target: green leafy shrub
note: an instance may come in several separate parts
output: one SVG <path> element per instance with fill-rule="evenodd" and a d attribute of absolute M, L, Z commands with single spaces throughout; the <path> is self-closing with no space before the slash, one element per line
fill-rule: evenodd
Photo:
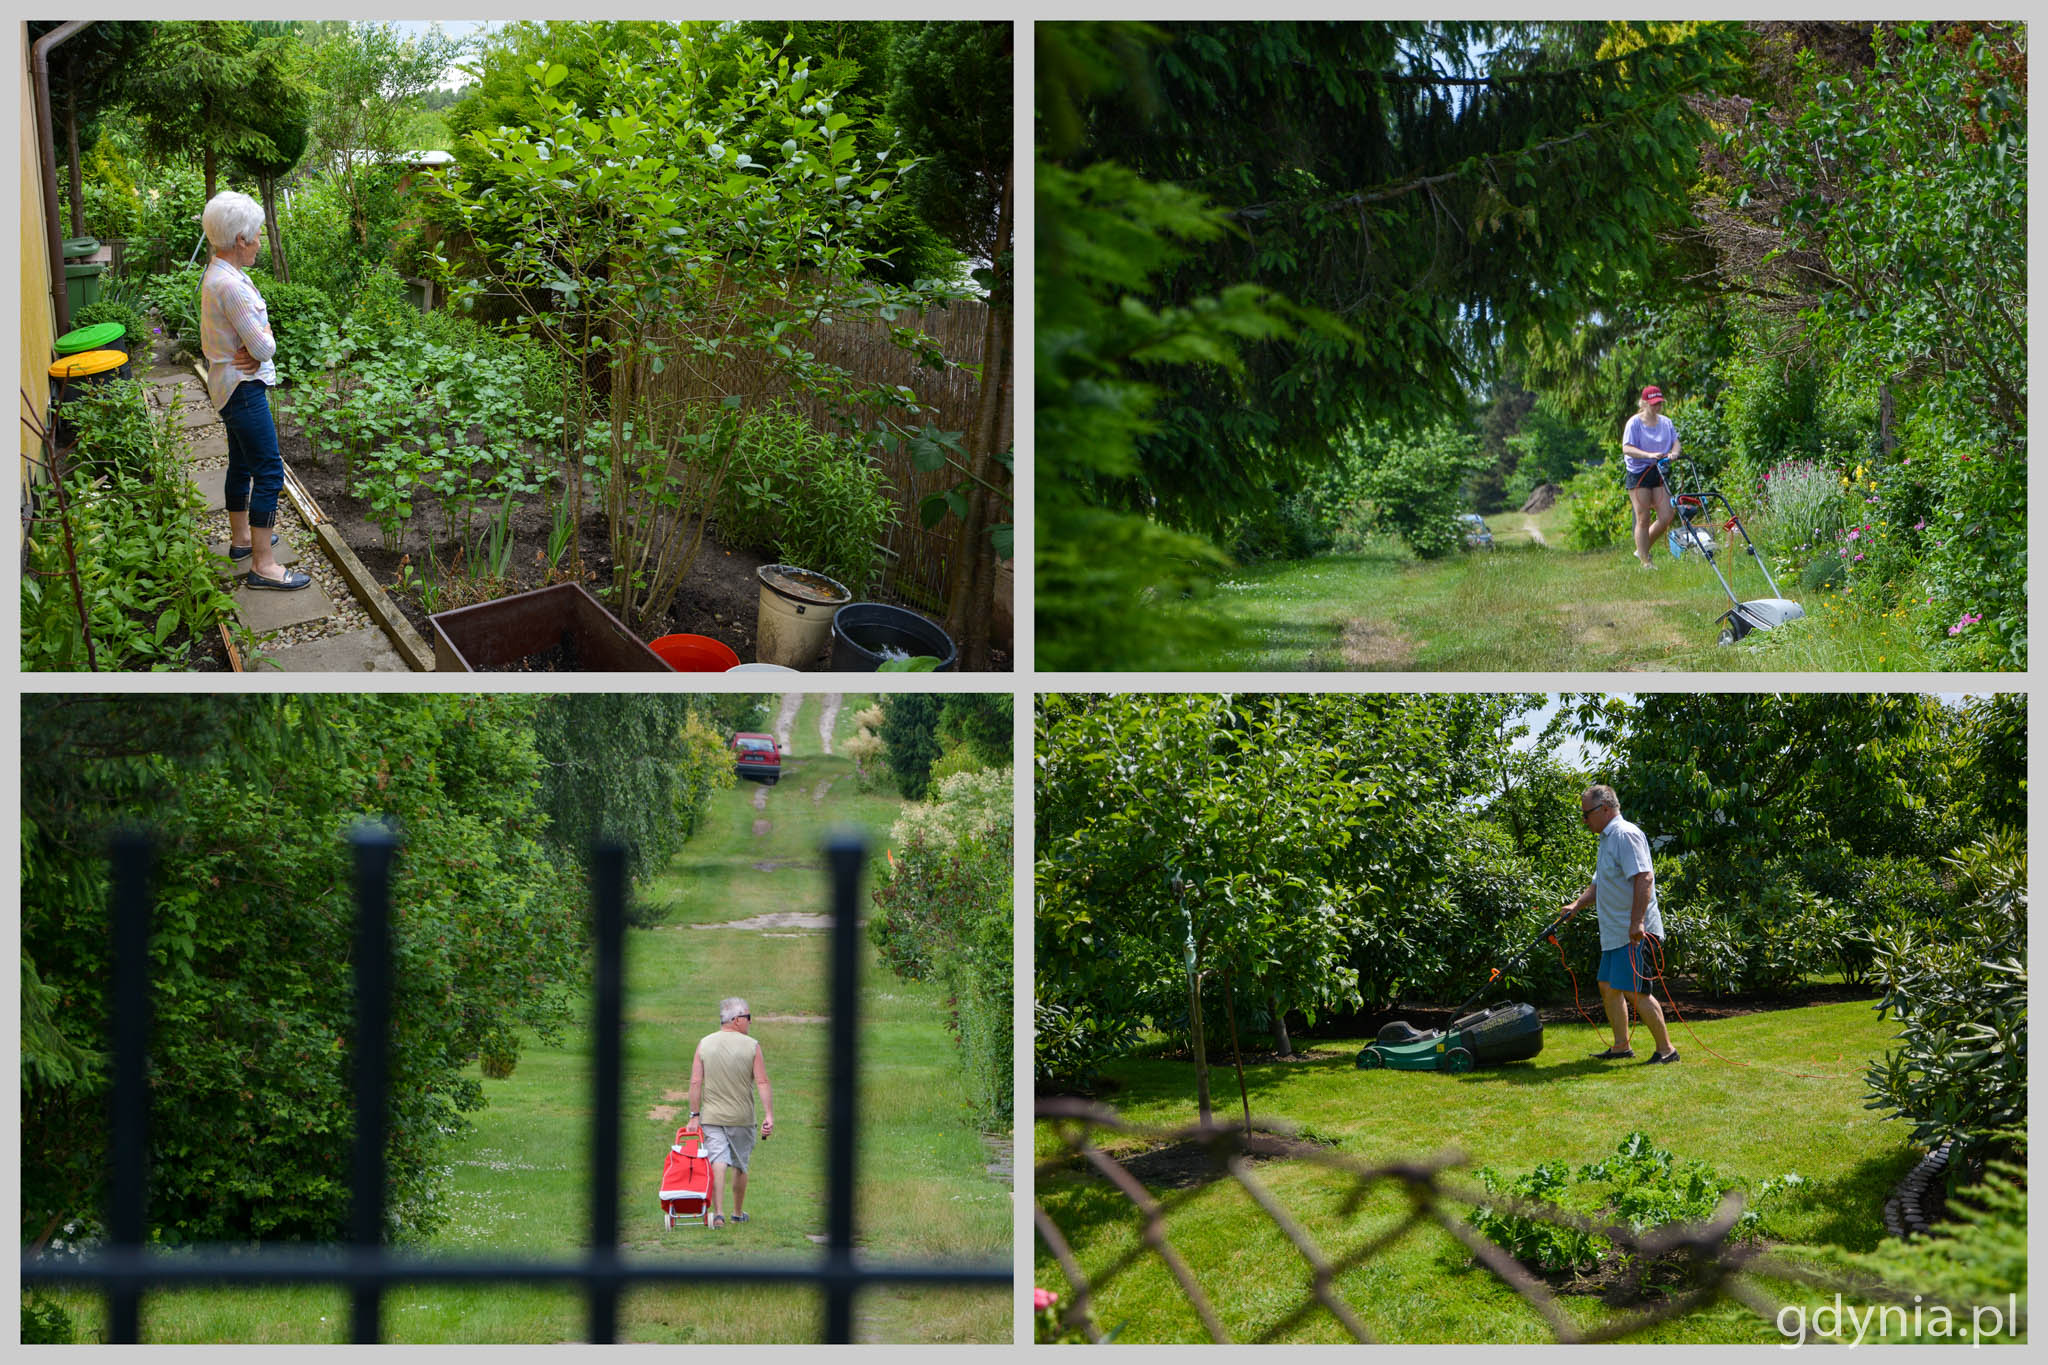
<path fill-rule="evenodd" d="M 479 364 L 497 368 L 503 375 L 517 380 L 521 402 L 529 413 L 541 418 L 560 413 L 570 380 L 559 354 L 543 342 L 516 332 L 504 331 L 453 311 L 437 310 L 420 315 L 419 334 L 429 342 L 454 352 L 477 355 Z"/>
<path fill-rule="evenodd" d="M 498 556 L 490 553 L 492 526 L 479 532 L 475 521 L 480 505 L 496 501 L 499 511 L 542 487 L 534 452 L 555 440 L 561 424 L 558 413 L 532 411 L 523 401 L 527 379 L 517 368 L 493 362 L 475 350 L 460 350 L 430 341 L 421 329 L 401 327 L 378 336 L 374 319 L 368 333 L 349 332 L 347 343 L 359 347 L 328 383 L 312 385 L 297 411 L 317 452 L 340 452 L 350 489 L 370 503 L 388 548 L 402 548 L 421 493 L 436 494 L 443 517 L 442 534 L 469 548 L 468 563 L 478 572 L 503 573 Z M 367 318 L 393 320 L 373 298 Z"/>
<path fill-rule="evenodd" d="M 1013 1110 L 1011 1063 L 1013 797 L 1010 770 L 997 769 L 951 776 L 938 786 L 935 801 L 907 807 L 891 831 L 892 854 L 887 878 L 872 893 L 877 910 L 868 930 L 883 962 L 904 979 L 936 981 L 949 995 L 949 1023 L 960 1051 L 978 1114 L 985 1124 L 1007 1122 Z"/>
<path fill-rule="evenodd" d="M 23 669 L 181 669 L 189 666 L 195 641 L 234 614 L 234 600 L 223 590 L 214 559 L 199 529 L 205 508 L 205 497 L 186 479 L 176 454 L 184 438 L 174 414 L 166 411 L 151 440 L 137 447 L 133 439 L 147 427 L 132 418 L 138 395 L 125 404 L 111 396 L 106 407 L 120 414 L 106 427 L 80 440 L 77 468 L 68 472 L 67 496 L 80 592 L 91 628 L 91 655 L 71 584 L 64 536 L 50 505 L 31 539 L 20 591 Z M 110 441 L 104 462 L 95 454 L 93 441 Z"/>
<path fill-rule="evenodd" d="M 2023 1125 L 2026 1113 L 2027 947 L 2026 853 L 2022 834 L 2000 833 L 1987 836 L 1950 861 L 1970 901 L 1965 909 L 1872 935 L 1873 972 L 1885 985 L 1880 1009 L 1901 1025 L 1900 1044 L 1867 1072 L 1870 1106 L 1912 1123 L 1914 1142 L 1931 1147 L 1947 1141 L 1976 1142 L 1995 1130 Z"/>
<path fill-rule="evenodd" d="M 1487 463 L 1475 436 L 1447 422 L 1410 437 L 1375 431 L 1358 436 L 1347 462 L 1346 500 L 1368 507 L 1372 526 L 1398 535 L 1419 558 L 1440 558 L 1461 548 L 1464 536 L 1456 516 L 1466 508 L 1466 485 Z"/>
<path fill-rule="evenodd" d="M 1928 1236 L 1884 1243 L 1875 1251 L 1858 1254 L 1820 1248 L 1822 1258 L 1846 1269 L 1873 1274 L 1884 1283 L 1910 1288 L 1930 1303 L 1951 1305 L 1959 1310 L 1978 1305 L 2007 1305 L 2014 1295 L 2024 1305 L 2028 1286 L 2028 1189 L 2024 1132 L 1994 1135 L 1997 1145 L 2017 1148 L 2013 1160 L 1988 1161 L 1982 1181 L 1952 1195 L 1948 1207 L 1950 1218 Z M 1949 1334 L 1886 1334 L 1886 1344 L 1953 1344 L 1955 1337 Z M 2024 1332 L 1998 1340 L 2026 1340 Z M 2015 1324 L 2005 1323 L 2009 1335 Z"/>
<path fill-rule="evenodd" d="M 1481 1203 L 1467 1217 L 1472 1226 L 1517 1259 L 1551 1273 L 1579 1271 L 1595 1265 L 1612 1244 L 1595 1234 Z M 1532 1173 L 1509 1178 L 1488 1167 L 1476 1172 L 1487 1192 L 1561 1207 L 1572 1187 L 1570 1169 L 1564 1162 L 1541 1162 Z"/>
<path fill-rule="evenodd" d="M 157 467 L 158 422 L 151 414 L 147 400 L 147 384 L 131 379 L 69 389 L 57 411 L 76 430 L 75 444 L 69 459 L 73 469 L 97 474 L 117 471 L 131 479 L 149 479 Z"/>
<path fill-rule="evenodd" d="M 191 265 L 169 273 L 145 277 L 141 291 L 150 308 L 158 317 L 168 335 L 181 340 L 191 349 L 197 350 L 199 330 L 200 284 L 204 271 L 204 265 Z"/>
<path fill-rule="evenodd" d="M 1603 465 L 1581 470 L 1563 485 L 1562 497 L 1567 500 L 1566 543 L 1573 549 L 1582 551 L 1603 549 L 1632 544 L 1633 514 L 1619 466 Z"/>
<path fill-rule="evenodd" d="M 330 362 L 337 343 L 335 310 L 326 295 L 317 288 L 301 283 L 264 279 L 258 285 L 267 307 L 272 331 L 277 347 L 274 361 L 279 381 L 291 385 L 324 370 Z"/>
<path fill-rule="evenodd" d="M 767 550 L 786 562 L 828 575 L 861 598 L 871 586 L 880 543 L 897 514 L 880 469 L 858 442 L 819 431 L 792 408 L 778 404 L 743 415 L 726 477 L 719 491 L 715 510 L 722 536 L 730 542 Z"/>
<path fill-rule="evenodd" d="M 1040 1091 L 1086 1090 L 1093 1085 L 1103 1064 L 1126 1057 L 1136 1036 L 1135 1024 L 1127 1018 L 1098 1016 L 1083 1002 L 1060 1003 L 1050 999 L 1046 988 L 1035 991 L 1033 1035 L 1034 1081 Z"/>
<path fill-rule="evenodd" d="M 151 329 L 144 315 L 140 288 L 131 286 L 118 291 L 104 293 L 101 299 L 78 310 L 71 319 L 74 329 L 111 322 L 120 324 L 124 330 L 124 341 L 131 355 L 140 358 L 146 365 L 150 352 Z"/>
<path fill-rule="evenodd" d="M 45 1298 L 39 1293 L 31 1291 L 24 1294 L 21 1307 L 20 1343 L 24 1345 L 71 1344 L 76 1341 L 75 1327 L 69 1314 L 57 1303 Z"/>
<path fill-rule="evenodd" d="M 1701 1160 L 1681 1162 L 1642 1131 L 1632 1131 L 1620 1141 L 1613 1155 L 1572 1172 L 1564 1162 L 1545 1162 L 1528 1174 L 1509 1177 L 1487 1167 L 1477 1173 L 1486 1190 L 1608 1222 L 1625 1223 L 1638 1235 L 1672 1224 L 1700 1224 L 1711 1220 L 1726 1192 L 1738 1184 Z M 1577 1273 L 1596 1266 L 1616 1249 L 1609 1238 L 1482 1202 L 1467 1217 L 1473 1227 L 1517 1258 L 1550 1274 Z M 1767 1235 L 1764 1211 L 1785 1190 L 1804 1183 L 1796 1173 L 1766 1181 L 1752 1195 L 1730 1234 L 1734 1241 Z M 1674 1262 L 1687 1253 L 1673 1253 Z"/>
<path fill-rule="evenodd" d="M 1721 995 L 1782 988 L 1833 969 L 1838 963 L 1837 940 L 1847 927 L 1839 907 L 1794 882 L 1781 881 L 1764 886 L 1752 900 L 1732 903 L 1704 893 L 1687 896 L 1685 909 L 1665 912 L 1670 952 L 1665 971 L 1689 973 L 1708 994 Z"/>
<path fill-rule="evenodd" d="M 1913 924 L 1931 922 L 1953 912 L 1954 894 L 1940 882 L 1931 868 L 1917 858 L 1884 855 L 1853 860 L 1849 868 L 1849 885 L 1836 901 L 1845 907 L 1842 931 L 1836 934 L 1834 948 L 1837 965 L 1847 984 L 1862 985 L 1873 980 L 1876 938 L 1893 934 Z"/>
<path fill-rule="evenodd" d="M 1250 563 L 1266 560 L 1298 560 L 1312 557 L 1331 548 L 1335 540 L 1313 496 L 1296 492 L 1266 502 L 1238 517 L 1231 525 L 1225 544 L 1229 553 L 1240 562 Z"/>
<path fill-rule="evenodd" d="M 352 852 L 340 834 L 356 816 L 397 821 L 406 837 L 394 875 L 387 1232 L 397 1241 L 422 1236 L 446 1220 L 444 1144 L 483 1099 L 467 1060 L 516 1048 L 525 1029 L 556 1037 L 583 980 L 582 895 L 537 842 L 546 823 L 531 795 L 541 764 L 523 720 L 536 703 L 527 697 L 338 696 L 51 698 L 33 708 L 34 744 L 23 760 L 21 941 L 44 980 L 70 999 L 59 1025 L 76 1046 L 97 1051 L 104 1037 L 109 829 L 145 819 L 157 844 L 153 902 L 149 1238 L 166 1246 L 206 1241 L 337 1240 L 346 1234 L 353 1105 Z M 104 1193 L 106 1076 L 103 1067 L 72 1084 L 23 1088 L 21 1216 L 28 1227 L 98 1206 Z"/>
<path fill-rule="evenodd" d="M 324 174 L 303 177 L 295 182 L 289 203 L 279 209 L 293 281 L 317 288 L 329 298 L 337 313 L 345 313 L 371 274 L 388 263 L 401 236 L 398 224 L 406 208 L 394 191 L 403 168 L 358 165 L 355 172 L 369 242 L 364 243 L 336 177 Z"/>
<path fill-rule="evenodd" d="M 422 315 L 411 301 L 403 281 L 392 267 L 381 265 L 368 273 L 350 302 L 344 330 L 348 343 L 358 350 L 371 350 L 382 346 L 396 336 L 417 334 L 421 326 Z"/>

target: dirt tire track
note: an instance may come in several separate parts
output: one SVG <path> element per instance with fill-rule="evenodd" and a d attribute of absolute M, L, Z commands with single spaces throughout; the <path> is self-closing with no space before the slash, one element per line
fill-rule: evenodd
<path fill-rule="evenodd" d="M 842 694 L 829 693 L 821 695 L 821 712 L 819 725 L 822 753 L 828 756 L 833 753 L 832 738 L 837 716 L 842 706 Z"/>
<path fill-rule="evenodd" d="M 803 694 L 793 692 L 782 695 L 773 730 L 782 754 L 786 757 L 792 754 L 791 736 L 796 715 L 803 699 Z"/>

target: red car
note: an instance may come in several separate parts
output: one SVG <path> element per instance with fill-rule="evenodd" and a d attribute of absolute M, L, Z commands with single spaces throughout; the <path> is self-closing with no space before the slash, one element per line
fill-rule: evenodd
<path fill-rule="evenodd" d="M 735 757 L 737 775 L 742 778 L 756 778 L 769 785 L 776 784 L 780 773 L 780 755 L 778 743 L 773 736 L 758 733 L 738 732 L 733 736 L 731 744 Z"/>

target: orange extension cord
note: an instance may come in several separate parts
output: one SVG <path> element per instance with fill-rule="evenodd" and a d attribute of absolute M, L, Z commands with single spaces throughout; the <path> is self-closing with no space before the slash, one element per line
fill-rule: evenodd
<path fill-rule="evenodd" d="M 1663 988 L 1664 1000 L 1671 1012 L 1686 1028 L 1690 1037 L 1705 1051 L 1726 1063 L 1748 1069 L 1762 1069 L 1805 1079 L 1854 1079 L 1847 1073 L 1810 1073 L 1767 1067 L 1726 1056 L 1705 1043 L 1675 1004 L 1664 971 L 1664 951 L 1662 941 L 1652 936 L 1646 936 L 1652 959 L 1652 978 Z M 1591 1027 L 1600 1027 L 1586 1013 L 1581 1005 L 1575 974 L 1564 957 L 1561 946 L 1554 937 L 1553 942 L 1558 948 L 1560 959 L 1572 981 L 1575 1008 Z M 1634 1015 L 1629 1014 L 1630 1046 L 1633 1042 Z"/>

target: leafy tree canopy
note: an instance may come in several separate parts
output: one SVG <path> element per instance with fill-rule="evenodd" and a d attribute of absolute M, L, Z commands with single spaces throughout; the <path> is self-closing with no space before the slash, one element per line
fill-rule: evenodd
<path fill-rule="evenodd" d="M 1117 497 L 1177 526 L 1207 527 L 1276 472 L 1321 459 L 1329 431 L 1373 418 L 1403 422 L 1464 412 L 1467 392 L 1532 333 L 1572 329 L 1588 312 L 1635 294 L 1634 283 L 1664 261 L 1658 234 L 1690 220 L 1686 191 L 1704 127 L 1686 98 L 1732 80 L 1740 47 L 1732 26 L 1704 25 L 1597 56 L 1606 26 L 1463 23 L 1170 23 L 1145 72 L 1150 87 L 1138 101 L 1127 90 L 1083 100 L 1084 139 L 1073 164 L 1112 159 L 1148 178 L 1181 185 L 1225 209 L 1230 229 L 1163 278 L 1155 299 L 1183 305 L 1236 281 L 1256 281 L 1297 302 L 1359 325 L 1342 335 L 1323 330 L 1249 346 L 1245 384 L 1208 370 L 1177 374 L 1163 424 L 1142 442 L 1141 469 Z"/>

